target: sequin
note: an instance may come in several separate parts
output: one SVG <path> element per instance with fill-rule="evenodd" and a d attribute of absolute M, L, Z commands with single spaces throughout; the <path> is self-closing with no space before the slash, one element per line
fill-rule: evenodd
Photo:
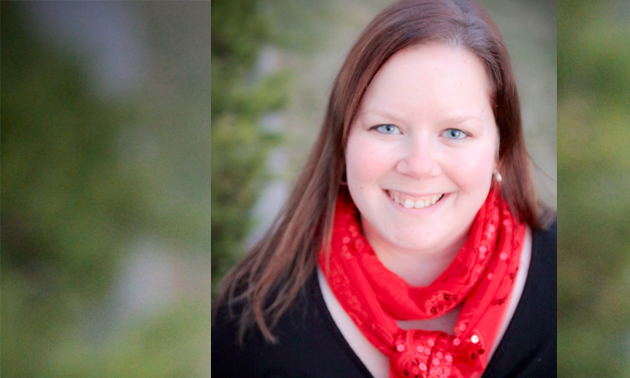
<path fill-rule="evenodd" d="M 363 246 L 363 241 L 361 239 L 357 239 L 356 241 L 355 239 L 355 246 L 357 250 L 361 249 Z"/>
<path fill-rule="evenodd" d="M 489 273 L 487 277 L 490 281 L 493 277 L 493 273 Z"/>
<path fill-rule="evenodd" d="M 473 335 L 471 338 L 471 342 L 475 344 L 479 342 L 479 337 L 477 335 Z"/>
<path fill-rule="evenodd" d="M 508 256 L 507 255 L 505 252 L 502 252 L 500 255 L 500 259 L 502 260 L 506 260 Z"/>
<path fill-rule="evenodd" d="M 434 331 L 411 330 L 391 333 L 379 326 L 378 336 L 387 336 L 387 342 L 382 345 L 374 345 L 382 350 L 389 349 L 391 368 L 396 376 L 421 378 L 449 376 L 452 370 L 454 375 L 460 375 L 470 378 L 481 375 L 473 372 L 483 371 L 482 361 L 487 357 L 483 352 L 484 342 L 487 341 L 485 333 L 479 334 L 477 328 L 483 331 L 486 324 L 482 322 L 477 325 L 478 318 L 470 319 L 470 314 L 462 314 L 462 319 L 455 327 L 453 336 Z M 517 258 L 512 256 L 514 241 L 510 245 L 509 234 L 515 226 L 520 230 L 523 226 L 510 219 L 510 226 L 504 235 L 502 226 L 501 209 L 507 207 L 498 199 L 488 202 L 488 208 L 496 217 L 490 221 L 487 217 L 483 222 L 487 232 L 476 229 L 475 240 L 484 240 L 476 243 L 476 248 L 472 246 L 465 246 L 466 260 L 462 267 L 470 281 L 485 287 L 492 286 L 492 292 L 483 295 L 483 306 L 494 300 L 505 299 L 509 291 L 502 288 L 513 283 L 503 278 L 516 271 Z M 370 269 L 376 265 L 377 270 L 373 270 L 377 275 L 381 273 L 380 264 L 371 264 L 377 261 L 367 241 L 360 235 L 357 220 L 340 225 L 346 227 L 345 234 L 333 236 L 332 249 L 337 248 L 343 253 L 332 253 L 330 257 L 355 269 L 359 261 L 366 261 Z M 341 273 L 331 274 L 331 288 L 337 287 L 345 301 L 355 311 L 349 315 L 361 330 L 375 330 L 375 317 L 363 317 L 365 309 L 352 286 L 352 277 Z M 458 291 L 464 300 L 469 293 L 447 285 L 428 292 L 417 300 L 418 305 L 425 314 L 432 309 L 437 312 L 433 316 L 440 314 L 456 305 Z M 483 282 L 483 272 L 489 280 L 496 269 L 498 276 L 495 282 Z M 494 259 L 504 251 L 509 264 L 501 261 L 497 264 Z M 357 216 L 357 210 L 350 204 L 346 210 Z M 357 239 L 361 239 L 363 244 L 361 249 L 356 249 Z M 499 312 L 506 309 L 492 306 L 489 310 Z M 460 373 L 459 364 L 466 365 L 465 372 Z M 485 241 L 485 235 L 493 235 L 491 240 Z M 480 264 L 486 269 L 477 274 Z M 335 223 L 346 223 L 335 218 Z M 489 228 L 490 222 L 494 225 L 493 230 Z M 321 254 L 318 261 L 323 265 Z M 472 319 L 471 328 L 466 327 Z M 351 255 L 353 259 L 344 261 Z M 519 255 L 517 250 L 513 256 Z M 474 343 L 477 337 L 479 341 Z"/>

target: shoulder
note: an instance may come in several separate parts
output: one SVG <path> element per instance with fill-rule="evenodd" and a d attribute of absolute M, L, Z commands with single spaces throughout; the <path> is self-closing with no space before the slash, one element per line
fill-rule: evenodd
<path fill-rule="evenodd" d="M 212 375 L 216 377 L 245 376 L 256 377 L 255 371 L 257 365 L 256 352 L 259 348 L 261 342 L 261 338 L 251 332 L 245 335 L 242 345 L 239 339 L 239 323 L 242 306 L 236 305 L 231 306 L 227 303 L 223 303 L 219 308 L 213 308 L 213 319 L 211 333 L 211 347 Z"/>
<path fill-rule="evenodd" d="M 267 342 L 256 328 L 247 331 L 241 347 L 238 338 L 238 325 L 241 308 L 234 306 L 231 312 L 226 304 L 217 309 L 212 329 L 212 372 L 214 377 L 231 377 L 235 376 L 258 377 L 268 376 L 279 377 L 324 377 L 337 376 L 352 377 L 363 376 L 351 359 L 342 357 L 347 353 L 340 344 L 337 336 L 331 329 L 332 321 L 323 301 L 316 274 L 313 274 L 298 297 L 280 319 L 272 331 L 277 340 L 276 344 Z"/>
<path fill-rule="evenodd" d="M 308 299 L 302 294 L 294 301 L 275 326 L 269 328 L 276 339 L 275 343 L 267 341 L 257 326 L 253 325 L 245 330 L 242 337 L 240 333 L 242 315 L 247 304 L 243 302 L 231 303 L 223 303 L 215 309 L 211 333 L 212 375 L 216 377 L 266 377 L 270 371 L 275 373 L 270 376 L 279 377 L 297 376 L 287 368 L 287 363 L 298 358 L 293 353 L 299 341 L 299 334 L 296 330 L 296 322 L 301 319 L 300 314 L 302 309 L 306 310 L 310 305 Z"/>
<path fill-rule="evenodd" d="M 521 312 L 522 320 L 527 320 L 533 326 L 542 321 L 548 322 L 543 326 L 537 325 L 541 331 L 539 336 L 546 337 L 552 335 L 555 339 L 556 331 L 557 273 L 557 222 L 555 219 L 548 228 L 533 230 L 532 237 L 532 252 L 528 275 L 523 294 L 517 310 Z"/>
<path fill-rule="evenodd" d="M 515 313 L 483 377 L 531 377 L 556 376 L 557 350 L 557 310 L 557 222 L 555 219 L 548 228 L 533 230 L 532 235 L 532 254 L 526 283 Z"/>
<path fill-rule="evenodd" d="M 557 218 L 553 218 L 547 226 L 541 229 L 534 230 L 533 235 L 539 242 L 543 243 L 548 247 L 556 247 L 557 243 Z"/>
<path fill-rule="evenodd" d="M 556 285 L 555 278 L 557 274 L 557 220 L 555 217 L 547 228 L 535 230 L 533 232 L 532 255 L 532 267 L 529 272 L 535 274 L 541 270 L 554 278 L 554 288 Z"/>

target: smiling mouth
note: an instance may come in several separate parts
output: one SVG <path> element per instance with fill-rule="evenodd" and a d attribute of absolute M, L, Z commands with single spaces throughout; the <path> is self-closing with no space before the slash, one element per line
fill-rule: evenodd
<path fill-rule="evenodd" d="M 445 193 L 422 197 L 418 197 L 414 198 L 402 193 L 386 190 L 386 193 L 399 205 L 408 209 L 414 208 L 418 209 L 427 207 L 433 205 L 443 198 L 444 194 Z"/>

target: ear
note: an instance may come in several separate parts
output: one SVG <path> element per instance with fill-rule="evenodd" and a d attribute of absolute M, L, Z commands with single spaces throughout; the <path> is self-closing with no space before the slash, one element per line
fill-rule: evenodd
<path fill-rule="evenodd" d="M 496 144 L 494 162 L 494 168 L 498 170 L 500 170 L 502 164 L 501 163 L 499 152 L 500 152 L 501 142 L 501 136 L 498 127 L 496 129 Z"/>
<path fill-rule="evenodd" d="M 503 162 L 498 159 L 498 158 L 499 157 L 495 158 L 494 165 L 493 167 L 495 171 L 500 172 L 504 171 L 503 170 Z"/>
<path fill-rule="evenodd" d="M 503 173 L 503 170 L 504 166 L 503 161 L 499 158 L 498 153 L 498 149 L 494 159 L 493 168 L 493 174 L 494 176 L 497 172 L 499 173 Z"/>

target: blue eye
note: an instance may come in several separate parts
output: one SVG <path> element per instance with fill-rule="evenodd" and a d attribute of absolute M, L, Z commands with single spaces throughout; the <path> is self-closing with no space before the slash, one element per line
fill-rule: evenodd
<path fill-rule="evenodd" d="M 376 129 L 379 133 L 386 134 L 397 134 L 401 133 L 397 126 L 390 124 L 384 124 L 374 127 L 375 131 Z"/>
<path fill-rule="evenodd" d="M 463 139 L 467 137 L 468 136 L 464 131 L 457 129 L 447 129 L 444 133 L 443 135 L 447 138 L 452 139 Z"/>

